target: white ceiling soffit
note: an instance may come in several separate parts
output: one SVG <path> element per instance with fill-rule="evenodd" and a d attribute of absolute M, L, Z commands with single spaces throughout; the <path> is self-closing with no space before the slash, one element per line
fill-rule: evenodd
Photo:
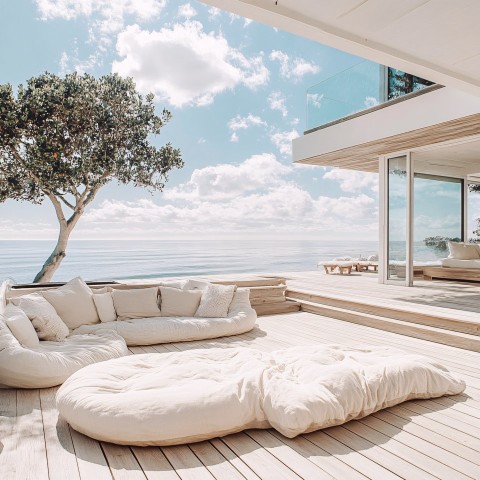
<path fill-rule="evenodd" d="M 274 0 L 201 0 L 205 3 L 313 40 L 367 59 L 399 69 L 447 86 L 455 87 L 480 96 L 480 0 L 278 0 L 277 6 Z"/>

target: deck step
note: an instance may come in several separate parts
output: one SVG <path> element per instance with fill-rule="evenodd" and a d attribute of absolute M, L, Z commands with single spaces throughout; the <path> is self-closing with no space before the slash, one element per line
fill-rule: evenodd
<path fill-rule="evenodd" d="M 363 301 L 356 299 L 349 299 L 339 295 L 319 293 L 289 288 L 286 293 L 286 296 L 291 299 L 303 303 L 304 301 L 322 305 L 341 308 L 360 313 L 371 314 L 386 318 L 392 319 L 415 324 L 419 324 L 455 332 L 463 333 L 471 335 L 480 336 L 480 322 L 471 322 L 456 318 L 454 318 L 454 312 L 450 317 L 410 310 L 406 307 L 395 305 L 381 305 L 371 301 L 367 298 Z"/>
<path fill-rule="evenodd" d="M 471 351 L 480 352 L 480 337 L 476 335 L 472 335 L 460 332 L 456 332 L 436 327 L 393 319 L 372 314 L 339 307 L 302 300 L 300 301 L 302 310 L 313 313 L 332 318 L 404 335 L 460 348 Z"/>
<path fill-rule="evenodd" d="M 286 300 L 286 301 L 278 303 L 271 303 L 259 305 L 251 305 L 256 311 L 258 316 L 272 315 L 279 314 L 298 312 L 301 308 L 301 304 L 298 302 L 290 300 Z"/>

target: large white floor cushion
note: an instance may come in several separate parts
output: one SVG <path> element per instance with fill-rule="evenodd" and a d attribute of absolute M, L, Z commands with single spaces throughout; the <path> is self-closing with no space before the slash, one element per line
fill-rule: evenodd
<path fill-rule="evenodd" d="M 20 388 L 46 388 L 61 384 L 72 374 L 83 367 L 90 364 L 120 357 L 128 354 L 128 350 L 123 339 L 114 332 L 107 331 L 89 335 L 80 335 L 67 337 L 64 342 L 48 341 L 41 341 L 37 348 L 24 348 L 12 334 L 4 322 L 0 319 L 0 386 Z"/>
<path fill-rule="evenodd" d="M 57 406 L 60 413 L 75 429 L 98 440 L 131 445 L 168 445 L 199 441 L 251 428 L 268 428 L 272 426 L 288 437 L 342 423 L 413 398 L 427 398 L 463 392 L 465 385 L 439 364 L 425 357 L 386 348 L 351 349 L 339 346 L 294 347 L 269 354 L 246 348 L 210 349 L 181 352 L 132 356 L 86 367 L 69 378 L 57 392 Z"/>

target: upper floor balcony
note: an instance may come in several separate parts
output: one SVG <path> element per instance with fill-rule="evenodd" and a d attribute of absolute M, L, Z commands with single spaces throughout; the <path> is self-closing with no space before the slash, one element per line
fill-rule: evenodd
<path fill-rule="evenodd" d="M 369 61 L 365 60 L 349 68 L 336 74 L 307 89 L 306 102 L 307 117 L 306 122 L 307 129 L 306 134 L 355 115 L 359 115 L 382 107 L 417 94 L 422 90 L 433 85 L 432 82 L 410 74 Z"/>

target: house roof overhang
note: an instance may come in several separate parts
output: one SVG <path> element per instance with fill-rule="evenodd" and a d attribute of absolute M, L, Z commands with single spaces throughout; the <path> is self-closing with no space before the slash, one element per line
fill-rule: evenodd
<path fill-rule="evenodd" d="M 380 0 L 277 0 L 201 0 L 205 3 L 313 40 L 350 53 L 430 80 L 439 84 L 457 88 L 480 96 L 480 30 L 477 22 L 480 17 L 480 0 L 447 1 L 443 0 L 406 0 L 399 2 Z"/>

